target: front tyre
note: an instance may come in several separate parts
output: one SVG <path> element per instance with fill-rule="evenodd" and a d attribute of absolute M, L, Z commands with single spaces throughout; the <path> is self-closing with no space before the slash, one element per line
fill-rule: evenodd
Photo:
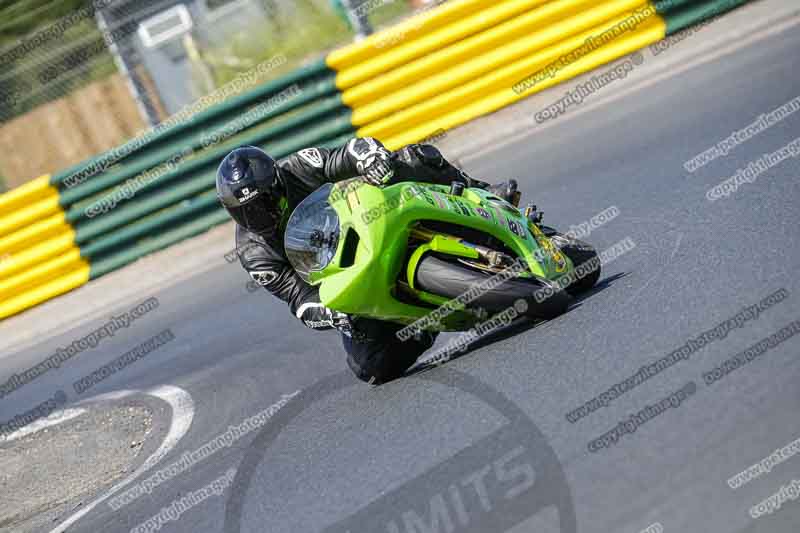
<path fill-rule="evenodd" d="M 421 290 L 447 298 L 454 299 L 471 291 L 467 308 L 482 308 L 492 313 L 500 312 L 513 306 L 517 300 L 522 299 L 528 304 L 525 316 L 538 319 L 552 319 L 564 313 L 572 302 L 572 297 L 555 283 L 539 278 L 509 278 L 491 288 L 481 289 L 489 278 L 498 275 L 468 267 L 467 265 L 448 261 L 429 254 L 422 259 L 417 267 L 415 285 Z"/>
<path fill-rule="evenodd" d="M 547 235 L 555 246 L 571 260 L 575 268 L 576 279 L 564 289 L 574 296 L 587 291 L 594 287 L 600 277 L 601 271 L 601 266 L 599 257 L 594 247 L 583 241 L 556 232 Z"/>

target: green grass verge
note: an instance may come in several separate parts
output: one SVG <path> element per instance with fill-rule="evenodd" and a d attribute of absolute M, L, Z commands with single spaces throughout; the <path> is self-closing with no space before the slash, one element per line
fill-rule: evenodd
<path fill-rule="evenodd" d="M 240 73 L 245 72 L 257 65 L 281 54 L 288 59 L 285 64 L 269 73 L 270 79 L 290 72 L 305 62 L 317 58 L 326 52 L 352 42 L 353 33 L 346 22 L 332 9 L 320 10 L 307 0 L 297 0 L 293 6 L 293 11 L 280 10 L 267 26 L 246 28 L 224 48 L 204 50 L 203 57 L 212 67 L 215 83 L 220 86 L 234 79 Z M 392 0 L 369 13 L 370 23 L 377 29 L 390 25 L 411 12 L 407 0 Z M 235 67 L 223 65 L 225 58 L 234 58 L 242 63 Z"/>

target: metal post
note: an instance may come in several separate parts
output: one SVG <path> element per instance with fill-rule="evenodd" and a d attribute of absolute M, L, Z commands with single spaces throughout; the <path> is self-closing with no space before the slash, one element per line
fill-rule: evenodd
<path fill-rule="evenodd" d="M 123 77 L 136 104 L 139 111 L 140 115 L 148 127 L 152 127 L 159 123 L 159 119 L 157 113 L 151 104 L 147 95 L 139 88 L 117 43 L 113 39 L 105 37 L 112 35 L 105 18 L 100 9 L 95 12 L 99 30 L 103 33 L 106 44 L 113 58 L 118 70 Z"/>
<path fill-rule="evenodd" d="M 349 20 L 358 38 L 363 38 L 373 33 L 373 30 L 369 22 L 366 10 L 359 8 L 364 4 L 363 0 L 340 0 L 343 6 Z"/>

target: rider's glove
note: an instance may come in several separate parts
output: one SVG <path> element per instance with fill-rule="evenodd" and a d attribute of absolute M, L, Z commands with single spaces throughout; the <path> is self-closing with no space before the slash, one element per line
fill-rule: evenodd
<path fill-rule="evenodd" d="M 370 138 L 358 138 L 351 140 L 348 144 L 348 151 L 355 158 L 356 168 L 357 172 L 364 177 L 368 183 L 378 186 L 386 185 L 394 175 L 394 167 L 390 152 L 374 139 Z"/>
<path fill-rule="evenodd" d="M 365 162 L 358 162 L 357 167 L 359 171 L 366 179 L 371 184 L 377 186 L 386 185 L 394 175 L 394 169 L 390 157 L 386 154 L 379 153 L 367 159 Z"/>
<path fill-rule="evenodd" d="M 347 314 L 336 311 L 331 311 L 331 321 L 334 328 L 343 333 L 349 336 L 352 336 L 353 326 L 352 322 L 350 318 Z"/>

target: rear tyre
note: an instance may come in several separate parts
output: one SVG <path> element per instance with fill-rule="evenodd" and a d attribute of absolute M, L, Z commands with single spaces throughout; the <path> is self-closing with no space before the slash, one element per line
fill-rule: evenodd
<path fill-rule="evenodd" d="M 482 308 L 494 313 L 513 307 L 516 301 L 522 299 L 528 304 L 524 315 L 531 318 L 552 319 L 565 312 L 572 301 L 572 297 L 555 283 L 539 278 L 511 278 L 490 289 L 483 291 L 465 306 L 469 308 Z M 451 262 L 429 254 L 420 261 L 416 273 L 415 286 L 427 292 L 452 299 L 477 288 L 494 274 L 470 268 L 465 264 Z"/>

